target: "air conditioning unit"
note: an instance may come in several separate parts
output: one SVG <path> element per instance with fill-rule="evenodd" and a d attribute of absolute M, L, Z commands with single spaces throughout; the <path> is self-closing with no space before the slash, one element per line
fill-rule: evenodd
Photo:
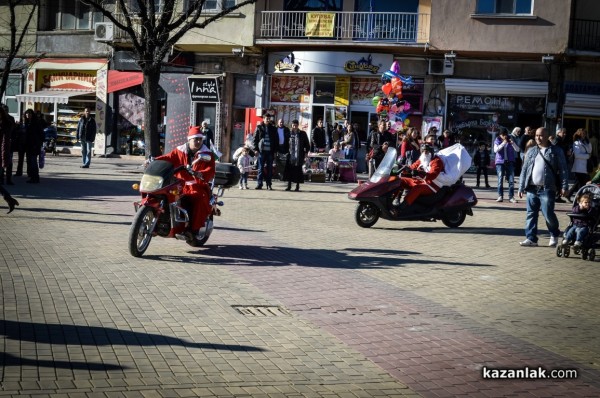
<path fill-rule="evenodd" d="M 431 75 L 454 75 L 454 60 L 450 59 L 430 59 L 429 62 L 429 66 L 428 73 Z"/>
<path fill-rule="evenodd" d="M 94 39 L 97 41 L 103 41 L 107 42 L 109 41 L 113 41 L 114 37 L 114 26 L 112 22 L 99 22 L 95 24 L 94 31 Z"/>

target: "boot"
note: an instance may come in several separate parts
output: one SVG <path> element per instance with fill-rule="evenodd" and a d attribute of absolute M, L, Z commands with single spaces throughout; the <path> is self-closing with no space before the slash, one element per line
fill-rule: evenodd
<path fill-rule="evenodd" d="M 290 191 L 291 189 L 291 182 L 292 181 L 288 182 L 288 185 L 286 189 L 284 190 L 286 191 Z"/>
<path fill-rule="evenodd" d="M 327 173 L 327 181 L 331 181 L 332 177 L 332 173 L 331 170 L 328 170 Z"/>
<path fill-rule="evenodd" d="M 300 190 L 300 188 L 299 190 L 300 186 L 299 183 L 296 183 L 296 187 L 295 190 L 296 192 Z"/>
<path fill-rule="evenodd" d="M 16 205 L 17 207 L 19 204 L 19 202 L 11 196 L 10 195 L 6 195 L 5 197 L 4 195 L 4 200 L 6 201 L 9 207 L 9 210 L 7 214 L 11 213 L 14 209 Z"/>

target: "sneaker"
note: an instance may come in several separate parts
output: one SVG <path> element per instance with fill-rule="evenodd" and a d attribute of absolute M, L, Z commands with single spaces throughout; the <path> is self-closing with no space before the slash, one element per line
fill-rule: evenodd
<path fill-rule="evenodd" d="M 240 185 L 239 188 L 240 190 L 244 189 L 242 185 Z"/>
<path fill-rule="evenodd" d="M 517 203 L 517 200 L 513 197 L 509 199 L 509 202 L 512 203 Z"/>
<path fill-rule="evenodd" d="M 555 247 L 557 244 L 557 238 L 553 236 L 551 236 L 549 242 L 548 246 L 551 247 Z"/>
<path fill-rule="evenodd" d="M 526 239 L 523 241 L 518 243 L 522 246 L 527 247 L 534 247 L 538 246 L 537 242 L 534 242 L 528 239 Z"/>
<path fill-rule="evenodd" d="M 580 241 L 575 241 L 574 246 L 576 247 L 580 247 L 582 246 L 582 242 Z"/>
<path fill-rule="evenodd" d="M 498 197 L 496 201 L 497 202 L 503 202 L 503 197 Z"/>
<path fill-rule="evenodd" d="M 562 245 L 568 245 L 569 243 L 567 239 L 563 239 L 562 241 Z"/>
<path fill-rule="evenodd" d="M 249 189 L 248 185 L 245 185 L 245 189 L 248 190 Z"/>

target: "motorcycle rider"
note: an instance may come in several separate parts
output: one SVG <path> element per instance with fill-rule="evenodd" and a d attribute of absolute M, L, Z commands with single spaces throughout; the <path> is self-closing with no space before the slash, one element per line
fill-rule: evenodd
<path fill-rule="evenodd" d="M 194 177 L 186 171 L 181 170 L 174 175 L 185 181 L 183 202 L 182 205 L 191 212 L 190 220 L 192 233 L 196 235 L 198 239 L 202 239 L 204 236 L 203 228 L 206 220 L 211 211 L 211 207 L 209 201 L 212 194 L 208 183 L 215 177 L 215 156 L 207 146 L 202 143 L 205 137 L 202 133 L 199 126 L 190 126 L 187 137 L 187 143 L 180 145 L 167 154 L 157 157 L 156 160 L 164 160 L 169 162 L 176 168 L 180 166 L 190 166 L 194 173 Z"/>
<path fill-rule="evenodd" d="M 429 144 L 422 144 L 420 148 L 421 154 L 418 160 L 413 163 L 410 167 L 413 177 L 401 177 L 401 189 L 410 189 L 399 207 L 400 211 L 413 204 L 418 197 L 432 195 L 438 192 L 442 185 L 436 179 L 444 170 L 444 164 L 441 158 L 434 154 L 434 150 Z M 414 178 L 419 175 L 421 178 Z"/>

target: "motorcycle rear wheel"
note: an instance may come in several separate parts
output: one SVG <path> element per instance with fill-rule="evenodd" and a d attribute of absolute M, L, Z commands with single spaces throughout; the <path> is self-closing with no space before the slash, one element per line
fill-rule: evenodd
<path fill-rule="evenodd" d="M 141 257 L 149 246 L 152 236 L 152 232 L 150 229 L 154 223 L 155 215 L 151 207 L 143 206 L 138 209 L 138 211 L 133 220 L 129 233 L 128 241 L 130 254 L 135 257 Z"/>
<path fill-rule="evenodd" d="M 443 224 L 450 228 L 458 228 L 465 221 L 466 217 L 466 211 L 464 210 L 458 210 L 456 211 L 448 214 L 444 216 L 441 220 Z"/>
<path fill-rule="evenodd" d="M 355 213 L 355 220 L 358 225 L 363 228 L 369 228 L 375 224 L 378 220 L 380 216 L 380 211 L 378 207 L 371 203 L 363 202 L 359 202 L 356 208 Z"/>

